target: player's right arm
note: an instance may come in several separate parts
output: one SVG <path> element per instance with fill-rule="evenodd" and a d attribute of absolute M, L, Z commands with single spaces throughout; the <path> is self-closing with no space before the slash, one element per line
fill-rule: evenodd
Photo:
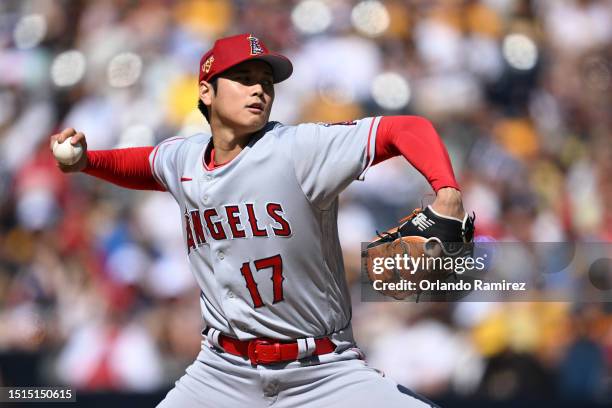
<path fill-rule="evenodd" d="M 56 140 L 59 144 L 72 136 L 71 143 L 75 145 L 80 144 L 83 148 L 83 154 L 79 161 L 71 165 L 65 165 L 57 162 L 59 170 L 66 173 L 80 171 L 123 187 L 132 189 L 165 191 L 166 190 L 153 176 L 149 162 L 149 157 L 154 148 L 150 146 L 133 148 L 93 151 L 88 151 L 85 135 L 81 132 L 76 132 L 73 128 L 68 128 L 50 137 L 50 150 Z"/>

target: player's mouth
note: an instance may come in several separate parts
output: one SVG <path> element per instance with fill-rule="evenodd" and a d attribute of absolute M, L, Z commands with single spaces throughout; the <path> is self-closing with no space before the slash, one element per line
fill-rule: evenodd
<path fill-rule="evenodd" d="M 247 105 L 247 109 L 251 112 L 257 114 L 263 113 L 264 109 L 264 105 L 261 103 L 255 103 Z"/>

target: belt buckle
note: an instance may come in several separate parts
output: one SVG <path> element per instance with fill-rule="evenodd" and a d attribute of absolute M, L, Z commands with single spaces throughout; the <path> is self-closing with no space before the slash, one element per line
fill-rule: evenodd
<path fill-rule="evenodd" d="M 281 360 L 280 344 L 278 342 L 274 342 L 264 339 L 254 339 L 249 342 L 247 351 L 249 359 L 252 365 L 265 364 L 280 362 Z"/>

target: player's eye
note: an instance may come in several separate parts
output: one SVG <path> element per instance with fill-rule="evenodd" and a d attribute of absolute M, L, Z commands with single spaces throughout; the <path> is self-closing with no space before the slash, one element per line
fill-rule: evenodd
<path fill-rule="evenodd" d="M 245 84 L 250 80 L 250 77 L 246 75 L 237 75 L 233 77 L 233 79 L 234 81 L 239 82 Z"/>

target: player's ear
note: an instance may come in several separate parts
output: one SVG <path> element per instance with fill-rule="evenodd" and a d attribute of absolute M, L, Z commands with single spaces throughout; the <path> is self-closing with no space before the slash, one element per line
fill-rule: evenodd
<path fill-rule="evenodd" d="M 206 81 L 202 81 L 200 82 L 199 91 L 199 97 L 202 102 L 207 106 L 210 106 L 212 103 L 212 99 L 214 96 L 215 91 L 211 83 L 210 83 Z"/>

